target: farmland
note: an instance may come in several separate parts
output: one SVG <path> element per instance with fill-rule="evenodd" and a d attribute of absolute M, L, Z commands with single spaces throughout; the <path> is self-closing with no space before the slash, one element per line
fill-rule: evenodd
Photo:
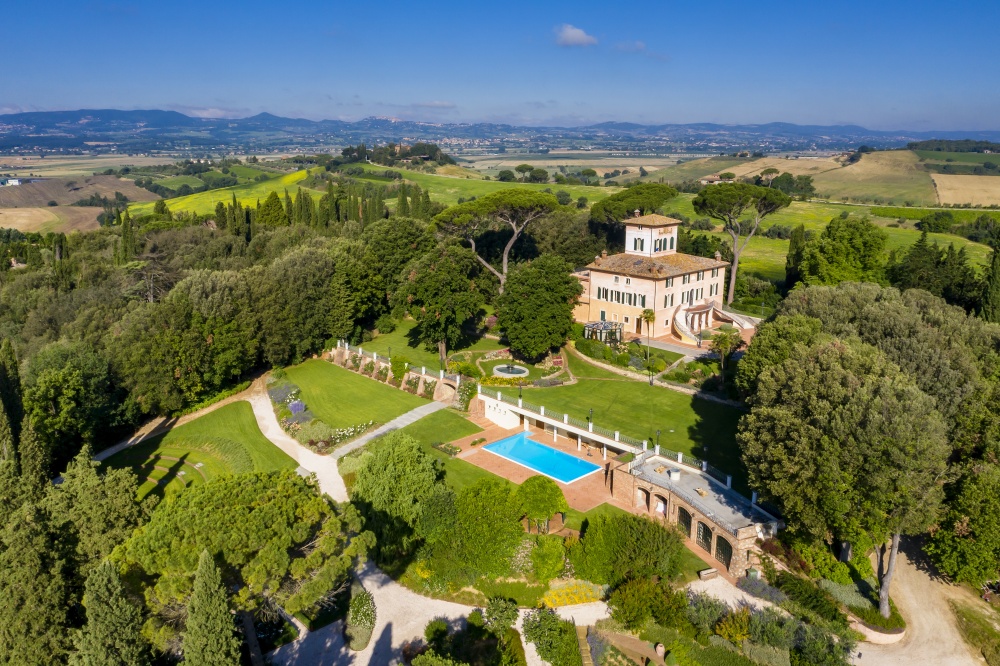
<path fill-rule="evenodd" d="M 74 231 L 90 231 L 98 228 L 97 215 L 101 212 L 100 208 L 64 206 L 60 207 L 30 208 L 0 208 L 0 228 L 10 228 L 25 232 L 59 232 L 68 233 Z"/>
<path fill-rule="evenodd" d="M 188 211 L 200 214 L 211 214 L 218 202 L 230 203 L 234 194 L 241 203 L 255 205 L 258 199 L 263 201 L 272 190 L 282 194 L 286 189 L 292 192 L 309 176 L 311 170 L 300 170 L 267 180 L 201 192 L 167 200 L 168 207 L 173 211 Z M 153 203 L 132 204 L 129 209 L 133 216 L 152 213 Z M 313 191 L 318 195 L 323 193 Z"/>
<path fill-rule="evenodd" d="M 1000 205 L 1000 177 L 980 175 L 965 175 L 933 174 L 932 178 L 937 190 L 938 196 L 942 204 L 970 204 L 974 206 L 987 206 Z"/>
<path fill-rule="evenodd" d="M 133 182 L 106 175 L 96 175 L 79 178 L 55 178 L 28 183 L 18 186 L 0 187 L 0 208 L 27 207 L 45 207 L 53 200 L 59 205 L 69 205 L 86 198 L 97 195 L 113 199 L 115 191 L 120 192 L 133 201 L 151 201 L 158 198 L 155 194 L 135 186 Z"/>

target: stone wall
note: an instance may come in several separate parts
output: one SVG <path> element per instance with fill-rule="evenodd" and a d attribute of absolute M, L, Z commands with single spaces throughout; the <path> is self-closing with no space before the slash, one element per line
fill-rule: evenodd
<path fill-rule="evenodd" d="M 612 469 L 608 477 L 609 490 L 614 498 L 622 505 L 632 507 L 634 511 L 647 514 L 655 519 L 684 528 L 680 520 L 683 510 L 690 518 L 690 527 L 686 536 L 693 542 L 694 548 L 700 548 L 715 559 L 717 568 L 728 571 L 731 576 L 738 577 L 745 575 L 748 569 L 758 564 L 755 547 L 757 533 L 753 528 L 741 529 L 738 537 L 706 516 L 669 490 L 629 474 L 627 463 Z M 711 538 L 711 549 L 700 544 L 698 538 L 698 526 L 700 522 L 706 527 Z M 731 551 L 728 568 L 723 560 L 727 543 Z"/>

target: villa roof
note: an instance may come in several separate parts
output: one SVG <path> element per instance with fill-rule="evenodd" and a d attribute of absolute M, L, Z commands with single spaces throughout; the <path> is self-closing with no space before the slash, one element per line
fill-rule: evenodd
<path fill-rule="evenodd" d="M 660 227 L 681 225 L 681 221 L 676 219 L 657 214 L 647 214 L 645 215 L 637 216 L 626 218 L 623 223 L 630 226 L 634 225 L 638 225 L 655 228 Z"/>
<path fill-rule="evenodd" d="M 657 257 L 650 257 L 626 253 L 597 258 L 586 267 L 596 271 L 640 278 L 657 279 L 680 276 L 696 272 L 726 267 L 728 262 L 692 255 L 678 253 Z"/>

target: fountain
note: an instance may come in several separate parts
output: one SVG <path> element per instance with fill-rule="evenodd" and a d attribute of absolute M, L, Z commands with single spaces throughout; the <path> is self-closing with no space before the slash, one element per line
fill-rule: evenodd
<path fill-rule="evenodd" d="M 529 370 L 526 368 L 508 361 L 506 364 L 499 364 L 493 368 L 493 375 L 498 377 L 515 378 L 525 377 L 529 374 Z"/>

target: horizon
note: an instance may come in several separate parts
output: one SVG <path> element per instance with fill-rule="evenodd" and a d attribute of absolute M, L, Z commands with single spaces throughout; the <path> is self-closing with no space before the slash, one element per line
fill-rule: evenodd
<path fill-rule="evenodd" d="M 443 124 L 499 123 L 528 127 L 579 127 L 603 123 L 759 125 L 781 122 L 798 125 L 857 126 L 879 131 L 1000 131 L 994 108 L 1000 103 L 1000 87 L 973 65 L 976 43 L 988 43 L 1000 9 L 995 3 L 973 2 L 944 8 L 929 2 L 845 3 L 837 7 L 796 7 L 793 15 L 731 3 L 707 16 L 697 7 L 654 5 L 637 12 L 608 12 L 596 3 L 556 3 L 532 10 L 530 16 L 442 2 L 429 12 L 423 7 L 390 3 L 381 7 L 376 23 L 366 8 L 305 1 L 279 21 L 263 22 L 264 3 L 243 3 L 238 13 L 212 4 L 174 3 L 167 14 L 148 5 L 98 2 L 81 5 L 64 1 L 35 6 L 25 3 L 10 7 L 0 33 L 10 53 L 30 53 L 23 65 L 6 70 L 0 113 L 86 109 L 171 110 L 202 118 L 246 118 L 265 112 L 288 118 L 353 121 L 374 117 Z M 80 33 L 102 36 L 81 48 Z M 46 35 L 45 49 L 38 49 L 37 36 Z"/>

